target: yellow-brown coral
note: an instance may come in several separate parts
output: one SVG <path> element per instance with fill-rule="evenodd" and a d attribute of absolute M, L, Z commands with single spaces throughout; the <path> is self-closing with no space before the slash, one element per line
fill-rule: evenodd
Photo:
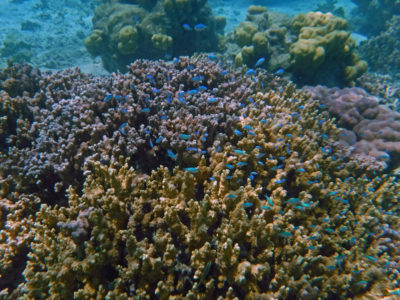
<path fill-rule="evenodd" d="M 52 208 L 44 204 L 37 216 L 33 231 L 32 249 L 24 274 L 27 281 L 19 286 L 18 293 L 29 298 L 87 299 L 92 298 L 149 299 L 154 295 L 162 300 L 171 297 L 192 299 L 255 298 L 287 299 L 296 298 L 326 299 L 332 295 L 356 298 L 366 297 L 375 298 L 388 293 L 387 289 L 394 287 L 387 278 L 383 267 L 388 257 L 379 251 L 379 223 L 393 224 L 392 230 L 399 230 L 398 204 L 395 199 L 400 191 L 400 185 L 392 178 L 370 177 L 356 166 L 354 162 L 345 162 L 335 157 L 337 148 L 323 136 L 337 134 L 332 121 L 325 120 L 318 112 L 318 102 L 311 102 L 290 85 L 278 92 L 259 93 L 253 97 L 254 104 L 242 109 L 235 134 L 230 134 L 227 142 L 212 151 L 210 158 L 202 157 L 194 169 L 185 169 L 160 167 L 149 175 L 142 174 L 129 167 L 124 158 L 106 167 L 98 162 L 91 165 L 81 197 L 74 189 L 69 189 L 69 206 Z M 376 236 L 374 243 L 370 242 L 372 230 Z M 387 213 L 379 213 L 384 208 Z"/>
<path fill-rule="evenodd" d="M 337 64 L 339 61 L 344 67 L 339 71 L 345 82 L 349 83 L 356 78 L 362 75 L 367 70 L 367 63 L 359 59 L 357 55 L 353 53 L 355 45 L 354 41 L 350 36 L 348 29 L 348 25 L 346 21 L 329 13 L 325 14 L 318 12 L 310 12 L 306 14 L 299 14 L 292 20 L 291 27 L 294 32 L 299 34 L 297 41 L 290 46 L 290 53 L 292 57 L 291 67 L 298 76 L 309 78 L 315 77 L 321 66 L 330 67 L 330 64 Z"/>

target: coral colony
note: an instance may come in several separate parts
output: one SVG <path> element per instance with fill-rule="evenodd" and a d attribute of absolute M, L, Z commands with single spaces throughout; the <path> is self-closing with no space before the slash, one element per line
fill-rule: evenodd
<path fill-rule="evenodd" d="M 345 151 L 342 143 L 336 143 L 343 131 L 329 118 L 329 112 L 339 115 L 343 108 L 330 99 L 355 99 L 348 104 L 359 108 L 359 99 L 366 96 L 356 90 L 338 92 L 317 88 L 311 93 L 304 93 L 264 70 L 233 69 L 208 56 L 189 58 L 182 57 L 171 62 L 139 60 L 129 66 L 129 73 L 97 78 L 74 70 L 42 75 L 27 67 L 14 65 L 3 71 L 2 86 L 13 88 L 13 97 L 5 90 L 1 92 L 2 132 L 1 139 L 9 148 L 2 147 L 1 166 L 2 220 L 1 269 L 3 295 L 10 297 L 77 299 L 99 298 L 140 299 L 152 298 L 227 299 L 257 298 L 278 299 L 376 298 L 398 294 L 399 265 L 399 202 L 400 185 L 396 179 L 382 173 L 382 161 L 365 147 L 356 146 L 358 157 Z M 362 114 L 345 131 L 360 136 L 357 126 L 367 116 Z M 379 144 L 368 138 L 374 121 L 364 127 L 366 140 L 380 151 Z M 372 99 L 369 104 L 380 116 L 380 108 Z M 338 126 L 347 126 L 344 115 Z"/>
<path fill-rule="evenodd" d="M 0 299 L 394 299 L 400 296 L 400 181 L 400 114 L 361 88 L 360 78 L 370 93 L 390 95 L 392 108 L 398 107 L 397 93 L 381 87 L 385 77 L 362 76 L 368 64 L 356 54 L 356 41 L 352 38 L 347 21 L 330 13 L 311 12 L 290 17 L 271 15 L 264 6 L 249 6 L 245 21 L 224 36 L 225 18 L 214 15 L 205 0 L 137 0 L 134 4 L 105 1 L 95 9 L 92 32 L 85 40 L 86 49 L 94 57 L 99 56 L 107 71 L 117 71 L 107 76 L 86 75 L 77 68 L 54 72 L 41 71 L 26 64 L 9 63 L 0 75 Z M 386 32 L 364 44 L 363 49 L 375 69 L 390 54 L 394 66 L 398 67 L 398 39 L 393 37 L 400 21 L 394 15 Z M 374 8 L 363 0 L 354 0 L 360 12 L 370 15 Z M 391 41 L 384 55 L 377 56 L 380 40 Z M 384 11 L 379 3 L 378 22 L 373 30 L 383 27 Z M 393 12 L 399 7 L 392 3 Z"/>

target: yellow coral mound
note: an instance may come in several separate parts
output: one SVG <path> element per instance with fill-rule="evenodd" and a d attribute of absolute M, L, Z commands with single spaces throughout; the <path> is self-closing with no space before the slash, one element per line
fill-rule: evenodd
<path fill-rule="evenodd" d="M 290 53 L 292 58 L 291 67 L 298 76 L 313 77 L 323 64 L 328 67 L 329 63 L 338 65 L 345 82 L 350 82 L 364 73 L 367 69 L 367 63 L 359 59 L 357 55 L 353 53 L 355 45 L 354 41 L 350 36 L 347 22 L 343 19 L 335 16 L 329 13 L 325 14 L 318 12 L 309 12 L 309 13 L 296 15 L 291 23 L 291 27 L 294 32 L 298 33 L 298 40 L 290 46 Z"/>

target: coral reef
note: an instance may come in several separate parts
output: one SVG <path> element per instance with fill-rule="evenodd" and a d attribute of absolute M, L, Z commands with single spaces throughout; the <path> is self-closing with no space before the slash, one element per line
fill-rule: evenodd
<path fill-rule="evenodd" d="M 291 20 L 286 16 L 268 12 L 267 8 L 262 6 L 249 6 L 245 21 L 239 24 L 232 33 L 228 35 L 231 42 L 238 45 L 241 49 L 235 53 L 235 65 L 246 65 L 249 67 L 263 67 L 273 72 L 281 68 L 288 68 L 290 64 L 290 55 L 288 52 L 288 42 L 286 41 L 287 29 Z M 260 58 L 265 60 L 261 63 L 257 63 Z"/>
<path fill-rule="evenodd" d="M 383 166 L 392 169 L 399 167 L 400 161 L 400 113 L 392 110 L 386 106 L 379 104 L 379 99 L 370 95 L 364 90 L 359 88 L 331 89 L 321 86 L 306 88 L 311 91 L 313 99 L 318 99 L 324 105 L 326 105 L 330 114 L 337 119 L 337 124 L 344 129 L 340 135 L 341 142 L 347 147 L 351 147 L 350 153 L 354 157 L 369 164 L 371 160 L 386 162 Z"/>
<path fill-rule="evenodd" d="M 278 299 L 377 298 L 391 295 L 400 284 L 398 265 L 400 261 L 399 204 L 400 185 L 396 179 L 382 174 L 375 167 L 359 165 L 355 160 L 340 156 L 343 147 L 335 141 L 339 133 L 332 119 L 326 118 L 320 103 L 294 87 L 260 69 L 251 74 L 241 69 L 232 70 L 211 57 L 178 58 L 171 62 L 139 60 L 129 66 L 128 74 L 114 74 L 107 78 L 84 75 L 78 69 L 41 75 L 39 91 L 35 95 L 12 98 L 4 91 L 0 96 L 12 106 L 19 101 L 34 117 L 23 122 L 14 120 L 18 129 L 5 137 L 10 147 L 1 151 L 0 178 L 1 190 L 0 279 L 0 294 L 9 298 L 39 298 L 84 299 L 93 298 L 148 299 L 152 298 L 227 299 L 265 298 Z M 17 147 L 16 143 L 27 133 L 33 133 L 29 144 Z M 68 198 L 62 194 L 68 186 Z"/>
<path fill-rule="evenodd" d="M 368 36 L 374 36 L 378 34 L 385 29 L 386 22 L 391 19 L 392 16 L 400 14 L 400 2 L 397 0 L 351 0 L 358 6 L 352 13 L 352 26 L 356 31 Z"/>
<path fill-rule="evenodd" d="M 6 91 L 11 97 L 22 96 L 25 92 L 32 96 L 35 92 L 39 90 L 39 85 L 40 73 L 39 69 L 33 67 L 27 64 L 14 64 L 10 60 L 7 67 L 0 72 L 0 89 Z"/>
<path fill-rule="evenodd" d="M 379 72 L 385 74 L 389 74 L 393 76 L 399 76 L 400 70 L 400 16 L 394 16 L 386 25 L 386 30 L 382 32 L 377 36 L 369 39 L 361 44 L 358 51 L 363 58 L 368 61 L 371 71 Z"/>
<path fill-rule="evenodd" d="M 236 65 L 245 64 L 249 67 L 263 67 L 274 72 L 280 73 L 284 72 L 293 80 L 300 85 L 309 84 L 323 84 L 331 86 L 341 86 L 352 85 L 355 79 L 362 75 L 367 69 L 367 63 L 359 58 L 355 53 L 355 42 L 350 36 L 347 21 L 329 13 L 325 14 L 318 12 L 310 12 L 306 14 L 298 14 L 289 22 L 283 19 L 270 25 L 268 12 L 265 8 L 250 6 L 245 22 L 241 23 L 231 35 L 231 40 L 242 48 L 235 58 Z"/>
<path fill-rule="evenodd" d="M 367 72 L 359 78 L 356 82 L 356 86 L 360 87 L 366 90 L 370 94 L 378 97 L 380 104 L 386 105 L 392 109 L 396 111 L 400 111 L 400 83 L 398 79 L 389 75 L 385 75 L 377 73 Z"/>
<path fill-rule="evenodd" d="M 94 29 L 91 35 L 86 38 L 85 43 L 87 49 L 92 56 L 100 56 L 103 62 L 104 67 L 109 71 L 121 70 L 126 71 L 126 66 L 137 58 L 149 58 L 153 59 L 192 54 L 201 51 L 216 51 L 219 46 L 219 39 L 218 34 L 223 34 L 223 29 L 225 25 L 223 17 L 214 17 L 206 1 L 200 0 L 168 0 L 160 1 L 124 1 L 120 4 L 116 1 L 110 1 L 97 7 L 93 19 L 93 25 Z"/>

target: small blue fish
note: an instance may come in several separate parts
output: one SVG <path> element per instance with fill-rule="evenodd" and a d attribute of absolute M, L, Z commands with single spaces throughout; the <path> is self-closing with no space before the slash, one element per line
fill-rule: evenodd
<path fill-rule="evenodd" d="M 198 91 L 197 89 L 191 89 L 193 90 L 189 90 L 187 93 L 190 95 L 195 95 L 199 92 Z"/>
<path fill-rule="evenodd" d="M 213 177 L 210 177 L 208 178 L 212 181 L 216 181 L 217 180 Z"/>
<path fill-rule="evenodd" d="M 210 60 L 215 61 L 218 59 L 216 55 L 214 54 L 209 54 L 208 57 Z"/>
<path fill-rule="evenodd" d="M 254 75 L 255 73 L 254 69 L 248 69 L 250 70 L 246 71 L 246 74 L 249 75 Z"/>
<path fill-rule="evenodd" d="M 111 94 L 107 94 L 104 99 L 105 103 L 106 102 L 110 101 L 113 97 Z"/>
<path fill-rule="evenodd" d="M 163 117 L 162 115 L 160 119 L 162 120 L 167 119 L 167 116 L 164 115 Z"/>
<path fill-rule="evenodd" d="M 278 234 L 280 237 L 286 238 L 289 238 L 293 236 L 293 234 L 289 232 L 285 231 Z"/>
<path fill-rule="evenodd" d="M 187 31 L 191 31 L 192 30 L 191 26 L 185 23 L 185 24 L 182 25 L 183 29 Z"/>
<path fill-rule="evenodd" d="M 269 210 L 272 208 L 270 206 L 264 205 L 260 207 L 262 208 L 260 209 Z"/>
<path fill-rule="evenodd" d="M 198 32 L 203 31 L 208 28 L 207 27 L 207 26 L 201 23 L 198 24 L 197 23 L 194 27 L 194 30 Z"/>
<path fill-rule="evenodd" d="M 369 255 L 364 255 L 364 257 L 374 262 L 376 262 L 378 259 Z"/>
<path fill-rule="evenodd" d="M 179 137 L 184 140 L 189 140 L 190 139 L 190 135 L 186 134 L 180 134 Z"/>
<path fill-rule="evenodd" d="M 236 165 L 239 167 L 243 166 L 247 166 L 249 164 L 245 162 L 238 162 Z"/>
<path fill-rule="evenodd" d="M 212 98 L 210 98 L 206 101 L 209 103 L 213 103 L 217 101 L 218 99 L 214 97 Z"/>
<path fill-rule="evenodd" d="M 234 151 L 236 154 L 243 155 L 245 154 L 245 152 L 241 150 L 237 149 L 234 150 Z"/>
<path fill-rule="evenodd" d="M 303 168 L 299 168 L 298 170 L 297 168 L 297 171 L 302 173 L 307 171 Z"/>
<path fill-rule="evenodd" d="M 226 197 L 230 199 L 235 199 L 237 196 L 233 194 L 228 194 Z"/>
<path fill-rule="evenodd" d="M 260 153 L 255 157 L 260 158 L 262 157 L 265 156 L 265 153 Z"/>
<path fill-rule="evenodd" d="M 207 90 L 207 87 L 202 85 L 203 86 L 199 86 L 198 89 L 199 91 L 203 91 Z"/>
<path fill-rule="evenodd" d="M 154 145 L 151 139 L 150 139 L 149 143 L 151 148 L 155 147 L 154 146 Z"/>
<path fill-rule="evenodd" d="M 231 164 L 225 164 L 225 165 L 227 168 L 232 170 L 233 168 L 234 170 L 234 166 Z"/>
<path fill-rule="evenodd" d="M 257 136 L 256 135 L 254 132 L 250 131 L 249 130 L 248 134 L 253 136 Z"/>
<path fill-rule="evenodd" d="M 276 75 L 280 75 L 284 73 L 284 69 L 280 68 L 282 69 L 278 69 L 274 74 Z"/>
<path fill-rule="evenodd" d="M 272 170 L 282 169 L 283 167 L 282 163 L 281 165 L 278 165 L 274 167 L 272 167 Z"/>
<path fill-rule="evenodd" d="M 167 150 L 167 153 L 170 158 L 175 160 L 176 158 L 177 160 L 177 155 L 172 152 L 171 150 Z"/>
<path fill-rule="evenodd" d="M 271 198 L 267 195 L 265 195 L 265 197 L 270 205 L 271 206 L 273 206 L 273 202 Z"/>
<path fill-rule="evenodd" d="M 245 125 L 242 127 L 246 130 L 252 130 L 253 128 L 249 125 Z"/>
<path fill-rule="evenodd" d="M 328 196 L 333 196 L 337 194 L 337 192 L 333 191 L 329 193 Z"/>
<path fill-rule="evenodd" d="M 257 161 L 257 163 L 263 166 L 265 166 L 265 165 L 262 161 L 258 160 L 260 161 Z"/>
<path fill-rule="evenodd" d="M 241 136 L 242 134 L 242 132 L 236 129 L 235 128 L 234 132 L 237 136 Z"/>
<path fill-rule="evenodd" d="M 400 289 L 398 289 L 396 290 L 390 291 L 389 294 L 391 295 L 395 295 L 400 296 Z"/>
<path fill-rule="evenodd" d="M 186 150 L 189 151 L 193 151 L 197 152 L 198 150 L 198 148 L 192 147 L 187 147 Z"/>
<path fill-rule="evenodd" d="M 295 204 L 301 201 L 297 198 L 291 198 L 286 201 L 285 202 L 289 204 Z"/>
<path fill-rule="evenodd" d="M 260 57 L 262 58 L 258 59 L 255 65 L 256 68 L 260 66 L 264 63 L 266 59 L 264 57 Z"/>
<path fill-rule="evenodd" d="M 204 78 L 204 76 L 193 76 L 191 80 L 195 82 L 199 82 L 203 80 Z"/>
<path fill-rule="evenodd" d="M 246 202 L 241 205 L 245 208 L 249 208 L 253 206 L 253 203 L 251 202 Z"/>
<path fill-rule="evenodd" d="M 141 111 L 145 113 L 150 112 L 150 108 L 143 108 Z"/>
<path fill-rule="evenodd" d="M 186 102 L 183 98 L 179 97 L 178 99 L 181 103 L 186 104 Z"/>
<path fill-rule="evenodd" d="M 324 231 L 331 234 L 335 233 L 335 231 L 331 228 L 325 228 Z"/>
<path fill-rule="evenodd" d="M 283 179 L 275 181 L 275 183 L 280 184 L 285 182 L 286 180 L 287 179 Z"/>
<path fill-rule="evenodd" d="M 157 138 L 155 142 L 158 144 L 159 143 L 163 140 L 163 137 L 161 136 Z"/>
<path fill-rule="evenodd" d="M 197 168 L 193 167 L 192 167 L 185 168 L 186 171 L 192 174 L 198 173 L 199 171 Z"/>

